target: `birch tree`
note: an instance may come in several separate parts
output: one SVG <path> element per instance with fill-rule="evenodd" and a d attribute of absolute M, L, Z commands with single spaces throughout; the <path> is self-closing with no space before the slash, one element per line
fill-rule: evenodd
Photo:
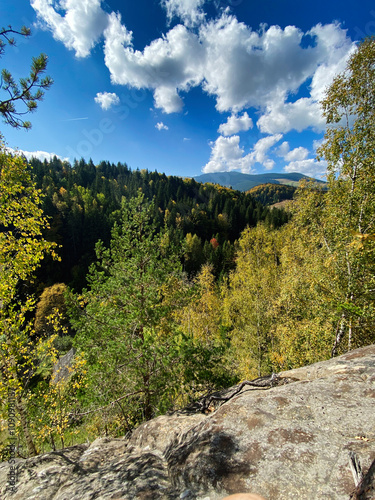
<path fill-rule="evenodd" d="M 322 105 L 327 124 L 327 130 L 324 143 L 318 153 L 327 162 L 328 188 L 320 232 L 322 241 L 330 255 L 342 293 L 342 297 L 337 305 L 340 312 L 331 354 L 339 353 L 344 336 L 347 338 L 346 349 L 371 341 L 374 317 L 375 279 L 375 246 L 374 242 L 375 204 L 375 38 L 371 37 L 364 40 L 350 58 L 345 71 L 336 77 L 327 91 Z"/>

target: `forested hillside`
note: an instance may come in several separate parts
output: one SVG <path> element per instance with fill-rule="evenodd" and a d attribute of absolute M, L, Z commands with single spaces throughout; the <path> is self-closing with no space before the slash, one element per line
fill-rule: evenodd
<path fill-rule="evenodd" d="M 183 258 L 184 268 L 189 274 L 196 273 L 204 262 L 212 263 L 216 275 L 225 274 L 234 264 L 234 243 L 247 225 L 254 226 L 260 221 L 277 228 L 287 221 L 288 215 L 280 210 L 270 210 L 250 195 L 216 185 L 201 184 L 192 179 L 187 179 L 144 170 L 130 170 L 125 163 L 116 165 L 105 162 L 95 165 L 82 159 L 71 165 L 56 158 L 50 162 L 32 159 L 30 163 L 31 172 L 37 186 L 45 195 L 43 206 L 45 214 L 50 217 L 50 228 L 47 237 L 60 245 L 61 263 L 49 262 L 50 266 L 43 266 L 39 275 L 46 286 L 62 280 L 77 289 L 84 287 L 88 267 L 95 257 L 95 244 L 100 239 L 107 245 L 110 239 L 111 229 L 115 221 L 119 220 L 122 197 L 129 199 L 141 191 L 147 199 L 155 201 L 153 217 L 158 229 L 165 225 L 171 231 L 171 236 L 176 243 L 184 246 Z"/>
<path fill-rule="evenodd" d="M 274 173 L 250 174 L 246 174 L 235 171 L 231 171 L 229 172 L 217 172 L 196 176 L 195 179 L 197 182 L 218 184 L 227 187 L 246 192 L 255 187 L 261 185 L 266 184 L 287 185 L 297 187 L 299 182 L 313 180 L 320 185 L 324 181 L 317 180 L 296 172 L 288 173 Z"/>
<path fill-rule="evenodd" d="M 296 189 L 295 187 L 286 185 L 271 184 L 267 183 L 255 187 L 246 192 L 254 198 L 254 199 L 260 202 L 264 205 L 270 205 L 284 201 L 293 199 Z"/>

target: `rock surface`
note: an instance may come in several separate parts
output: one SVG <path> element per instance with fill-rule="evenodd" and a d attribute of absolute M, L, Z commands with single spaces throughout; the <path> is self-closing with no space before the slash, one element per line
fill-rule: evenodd
<path fill-rule="evenodd" d="M 268 389 L 264 388 L 245 387 L 241 392 L 209 414 L 193 414 L 183 413 L 158 417 L 140 426 L 129 439 L 99 439 L 88 445 L 80 445 L 25 460 L 18 460 L 17 492 L 12 493 L 7 490 L 8 463 L 0 464 L 0 498 L 16 500 L 87 500 L 92 499 L 135 500 L 179 499 L 192 500 L 219 500 L 227 495 L 239 492 L 251 492 L 260 494 L 268 500 L 310 500 L 317 499 L 348 500 L 355 487 L 348 459 L 349 451 L 355 452 L 365 474 L 375 458 L 375 345 L 353 351 L 338 358 L 279 374 L 286 383 Z M 367 490 L 371 496 L 375 489 L 371 485 Z"/>

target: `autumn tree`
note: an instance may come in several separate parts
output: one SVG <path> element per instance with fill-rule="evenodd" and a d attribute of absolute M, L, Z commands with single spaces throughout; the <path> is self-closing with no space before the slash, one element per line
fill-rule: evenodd
<path fill-rule="evenodd" d="M 31 129 L 31 123 L 23 119 L 23 116 L 37 109 L 37 103 L 43 99 L 45 90 L 49 89 L 53 82 L 49 76 L 43 76 L 47 66 L 47 56 L 43 53 L 34 58 L 33 57 L 29 76 L 20 79 L 18 84 L 9 71 L 3 68 L 1 72 L 0 89 L 1 93 L 0 100 L 0 114 L 3 118 L 5 123 L 13 127 L 18 128 Z M 14 30 L 11 26 L 0 28 L 0 58 L 4 53 L 7 44 L 13 46 L 16 44 L 14 35 L 25 37 L 31 36 L 31 30 L 23 26 L 20 31 Z"/>
<path fill-rule="evenodd" d="M 65 296 L 67 292 L 67 286 L 62 283 L 57 283 L 44 289 L 38 301 L 35 314 L 35 328 L 36 334 L 47 335 L 51 335 L 55 333 L 53 327 L 48 320 L 48 318 L 55 313 L 59 313 L 64 319 L 62 326 L 68 327 L 67 311 L 66 309 Z"/>
<path fill-rule="evenodd" d="M 187 352 L 189 357 L 184 364 L 186 375 L 185 380 L 186 386 L 191 383 L 190 397 L 195 397 L 213 389 L 231 385 L 237 381 L 237 376 L 227 366 L 226 357 L 229 351 L 230 341 L 227 328 L 224 323 L 222 290 L 215 279 L 212 265 L 205 263 L 194 279 L 186 305 L 175 312 L 175 316 L 179 326 L 189 345 Z"/>
<path fill-rule="evenodd" d="M 26 441 L 28 453 L 32 455 L 37 453 L 29 422 L 31 400 L 33 396 L 30 390 L 33 378 L 42 362 L 51 358 L 51 347 L 53 339 L 47 339 L 42 336 L 37 340 L 33 339 L 33 325 L 29 317 L 35 305 L 34 298 L 20 295 L 19 284 L 23 281 L 30 279 L 46 253 L 54 254 L 55 244 L 45 240 L 41 234 L 48 224 L 40 207 L 41 192 L 35 188 L 24 160 L 18 155 L 13 156 L 7 152 L 5 146 L 1 143 L 0 148 L 0 315 L 0 396 L 2 403 L 2 411 L 6 411 L 9 391 L 13 394 L 16 402 L 16 410 L 20 425 L 20 432 Z"/>
<path fill-rule="evenodd" d="M 273 341 L 273 329 L 275 325 L 274 306 L 279 290 L 279 243 L 278 232 L 270 230 L 263 223 L 254 228 L 247 228 L 241 235 L 236 261 L 236 269 L 230 273 L 228 285 L 224 303 L 226 321 L 231 330 L 232 368 L 243 379 L 252 378 L 270 373 L 272 369 L 270 358 Z"/>
<path fill-rule="evenodd" d="M 329 188 L 324 201 L 324 210 L 321 221 L 319 235 L 329 254 L 339 287 L 342 292 L 336 304 L 340 312 L 332 351 L 335 355 L 341 347 L 342 339 L 347 336 L 347 349 L 373 340 L 375 269 L 375 245 L 373 240 L 375 219 L 375 134 L 374 130 L 375 110 L 375 38 L 371 37 L 364 40 L 348 60 L 346 70 L 335 78 L 328 90 L 322 103 L 324 115 L 328 126 L 324 142 L 318 154 L 327 161 L 328 182 Z"/>
<path fill-rule="evenodd" d="M 316 184 L 301 185 L 292 206 L 292 220 L 284 230 L 281 264 L 282 270 L 280 294 L 276 304 L 279 320 L 276 326 L 277 347 L 273 359 L 280 369 L 310 363 L 373 342 L 375 271 L 374 234 L 375 212 L 375 137 L 373 129 L 375 109 L 375 38 L 369 38 L 359 45 L 348 61 L 345 72 L 337 76 L 327 91 L 322 105 L 327 124 L 325 140 L 319 151 L 319 157 L 327 162 L 327 190 L 320 189 Z"/>
<path fill-rule="evenodd" d="M 331 257 L 319 235 L 323 222 L 326 192 L 314 183 L 301 185 L 297 191 L 297 196 L 290 208 L 293 215 L 291 221 L 280 230 L 280 245 L 278 281 L 279 285 L 278 295 L 274 299 L 272 306 L 274 311 L 274 344 L 270 354 L 275 372 L 313 363 L 330 357 L 336 322 L 338 318 L 337 304 L 340 293 Z"/>

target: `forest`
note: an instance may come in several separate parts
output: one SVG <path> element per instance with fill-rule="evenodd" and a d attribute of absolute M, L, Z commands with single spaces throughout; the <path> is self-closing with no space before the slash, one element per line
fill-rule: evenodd
<path fill-rule="evenodd" d="M 349 60 L 346 71 L 335 78 L 321 104 L 328 128 L 318 156 L 327 162 L 327 186 L 306 182 L 297 188 L 285 211 L 266 206 L 278 196 L 291 197 L 267 186 L 257 190 L 258 200 L 248 193 L 144 170 L 133 171 L 125 164 L 95 163 L 83 159 L 71 165 L 56 158 L 49 162 L 27 161 L 20 155 L 10 153 L 2 142 L 0 154 L 0 333 L 2 422 L 3 428 L 11 400 L 15 402 L 15 428 L 10 438 L 2 427 L 0 442 L 3 461 L 9 457 L 9 439 L 15 440 L 18 457 L 30 456 L 106 435 L 123 437 L 143 421 L 179 409 L 209 392 L 246 380 L 315 362 L 374 342 L 375 244 L 375 180 L 374 157 L 375 39 L 366 39 Z M 74 353 L 66 365 L 58 362 L 67 352 Z"/>
<path fill-rule="evenodd" d="M 50 228 L 46 238 L 61 245 L 61 262 L 42 267 L 40 274 L 47 278 L 44 286 L 63 280 L 77 290 L 84 286 L 88 267 L 95 257 L 95 244 L 100 239 L 105 245 L 109 244 L 113 224 L 120 221 L 122 199 L 136 197 L 140 191 L 154 204 L 153 219 L 158 230 L 164 227 L 168 228 L 171 237 L 176 244 L 184 244 L 184 269 L 189 274 L 196 273 L 204 262 L 211 263 L 217 276 L 225 274 L 233 264 L 234 244 L 247 225 L 253 226 L 262 221 L 273 227 L 279 227 L 289 219 L 285 211 L 263 207 L 264 203 L 246 194 L 216 185 L 199 183 L 192 179 L 141 170 L 132 171 L 126 164 L 112 164 L 105 162 L 95 165 L 82 159 L 71 165 L 55 157 L 51 162 L 31 159 L 29 166 L 37 187 L 45 196 L 42 207 L 44 214 L 50 218 Z M 214 248 L 210 242 L 214 238 L 219 244 Z"/>

